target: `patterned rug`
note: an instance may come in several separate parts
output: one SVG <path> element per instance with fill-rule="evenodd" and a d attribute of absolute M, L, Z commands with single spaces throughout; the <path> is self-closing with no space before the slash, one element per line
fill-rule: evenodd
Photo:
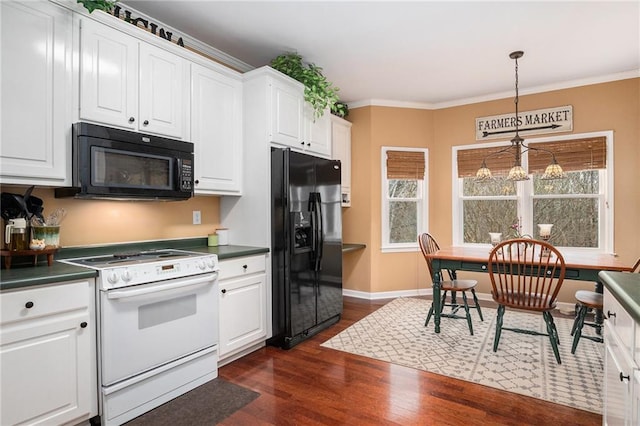
<path fill-rule="evenodd" d="M 441 319 L 441 333 L 435 334 L 433 320 L 424 328 L 424 322 L 432 301 L 418 298 L 398 298 L 390 302 L 324 343 L 321 346 L 427 371 L 596 413 L 602 413 L 603 356 L 604 352 L 603 344 L 581 339 L 575 355 L 571 354 L 572 337 L 570 336 L 573 320 L 554 317 L 560 340 L 561 366 L 556 363 L 548 337 L 522 334 L 503 330 L 497 352 L 493 352 L 496 313 L 495 309 L 483 308 L 484 323 L 480 321 L 476 311 L 472 310 L 474 336 L 470 336 L 465 319 Z M 542 315 L 506 310 L 503 326 L 547 331 Z M 591 327 L 584 327 L 583 334 L 594 334 L 595 330 Z"/>

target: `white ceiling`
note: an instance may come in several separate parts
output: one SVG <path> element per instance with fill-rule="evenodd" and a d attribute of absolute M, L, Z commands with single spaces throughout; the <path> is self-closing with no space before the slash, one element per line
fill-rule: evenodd
<path fill-rule="evenodd" d="M 287 51 L 296 51 L 307 61 L 322 67 L 324 75 L 339 88 L 341 100 L 354 104 L 402 104 L 436 108 L 513 95 L 515 80 L 514 61 L 509 58 L 509 52 L 522 49 L 526 54 L 519 61 L 519 85 L 521 94 L 630 77 L 640 77 L 640 1 L 536 1 L 487 2 L 477 1 L 351 1 L 170 1 L 124 0 L 125 5 L 216 48 L 254 67 L 266 65 L 276 56 Z"/>

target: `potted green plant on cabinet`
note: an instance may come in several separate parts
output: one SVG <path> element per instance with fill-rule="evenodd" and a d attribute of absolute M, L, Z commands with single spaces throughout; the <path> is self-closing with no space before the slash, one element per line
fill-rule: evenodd
<path fill-rule="evenodd" d="M 312 63 L 304 63 L 301 55 L 293 52 L 289 52 L 278 56 L 271 61 L 271 67 L 302 83 L 305 87 L 304 94 L 305 100 L 313 107 L 316 118 L 322 116 L 328 106 L 330 109 L 331 113 L 344 118 L 348 113 L 348 109 L 347 104 L 339 101 L 338 92 L 339 88 L 335 87 L 323 74 L 321 68 Z"/>
<path fill-rule="evenodd" d="M 102 10 L 106 12 L 110 12 L 115 4 L 118 0 L 77 0 L 77 4 L 78 3 L 82 4 L 91 14 L 95 10 Z"/>

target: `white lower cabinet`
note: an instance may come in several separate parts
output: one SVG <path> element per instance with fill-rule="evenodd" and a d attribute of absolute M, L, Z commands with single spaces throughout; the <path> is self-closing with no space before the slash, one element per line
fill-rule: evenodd
<path fill-rule="evenodd" d="M 264 345 L 267 334 L 266 281 L 266 255 L 257 255 L 220 261 L 219 300 L 220 317 L 219 324 L 219 354 L 220 364 L 224 364 Z"/>
<path fill-rule="evenodd" d="M 0 424 L 5 425 L 79 423 L 97 415 L 96 332 L 94 301 L 94 280 L 91 279 L 0 293 L 0 378 L 2 401 Z"/>
<path fill-rule="evenodd" d="M 605 287 L 604 294 L 604 311 L 606 318 L 604 330 L 605 352 L 603 425 L 614 426 L 621 425 L 626 426 L 639 425 L 640 375 L 638 354 L 635 349 L 634 338 L 638 336 L 640 327 L 612 294 Z"/>

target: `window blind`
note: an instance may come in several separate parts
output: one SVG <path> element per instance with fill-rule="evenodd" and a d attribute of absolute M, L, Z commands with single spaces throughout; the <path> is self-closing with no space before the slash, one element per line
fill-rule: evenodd
<path fill-rule="evenodd" d="M 425 158 L 423 152 L 409 151 L 386 151 L 387 160 L 386 158 L 387 179 L 410 179 L 423 180 L 425 171 Z"/>
<path fill-rule="evenodd" d="M 593 138 L 568 140 L 538 143 L 532 143 L 531 147 L 546 149 L 552 151 L 564 172 L 606 168 L 606 138 L 603 136 Z M 534 151 L 529 151 L 528 167 L 529 173 L 543 173 L 546 168 L 551 162 L 551 157 L 547 152 Z"/>
<path fill-rule="evenodd" d="M 606 168 L 606 136 L 590 138 L 532 143 L 531 147 L 546 149 L 554 153 L 558 162 L 564 171 L 575 171 Z M 466 149 L 457 151 L 458 177 L 474 177 L 484 158 L 508 147 L 502 146 L 500 147 Z M 494 176 L 506 176 L 514 161 L 514 153 L 513 148 L 502 153 L 486 159 L 486 164 Z M 531 150 L 528 153 L 528 173 L 542 173 L 551 162 L 552 157 L 548 152 Z"/>

